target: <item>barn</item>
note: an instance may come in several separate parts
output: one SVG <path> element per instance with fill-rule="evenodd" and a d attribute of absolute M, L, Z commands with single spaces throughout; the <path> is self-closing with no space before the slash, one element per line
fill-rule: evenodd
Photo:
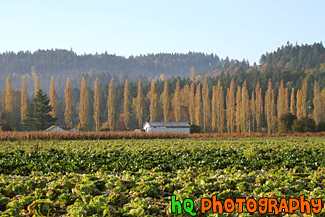
<path fill-rule="evenodd" d="M 147 122 L 144 126 L 144 127 L 145 132 L 169 132 L 186 133 L 190 133 L 190 124 L 186 122 Z"/>
<path fill-rule="evenodd" d="M 44 130 L 44 132 L 65 132 L 65 130 L 58 126 L 54 125 Z"/>

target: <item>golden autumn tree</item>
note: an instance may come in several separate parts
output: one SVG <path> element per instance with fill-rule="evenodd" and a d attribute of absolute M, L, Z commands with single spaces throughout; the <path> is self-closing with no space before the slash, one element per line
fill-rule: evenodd
<path fill-rule="evenodd" d="M 185 121 L 190 121 L 189 113 L 190 97 L 190 86 L 188 85 L 184 85 L 180 92 L 181 110 L 181 119 L 182 121 L 187 120 Z"/>
<path fill-rule="evenodd" d="M 99 84 L 99 80 L 97 77 L 94 84 L 94 112 L 93 116 L 95 124 L 95 127 L 96 131 L 99 131 L 100 127 L 100 95 Z"/>
<path fill-rule="evenodd" d="M 136 117 L 138 121 L 138 124 L 139 128 L 142 128 L 143 116 L 143 99 L 142 90 L 141 79 L 139 79 L 138 84 L 138 91 L 136 100 L 134 100 L 136 105 L 135 108 L 136 106 Z"/>
<path fill-rule="evenodd" d="M 289 89 L 285 88 L 284 89 L 283 80 L 281 80 L 280 87 L 278 91 L 277 107 L 277 111 L 278 119 L 280 118 L 282 114 L 284 114 L 288 112 L 288 90 Z"/>
<path fill-rule="evenodd" d="M 236 111 L 235 102 L 236 102 L 235 95 L 235 88 L 234 79 L 232 79 L 230 85 L 231 86 L 227 89 L 226 104 L 227 109 L 226 111 L 227 127 L 228 133 L 233 133 L 235 128 L 235 122 L 236 120 L 235 115 Z"/>
<path fill-rule="evenodd" d="M 112 78 L 109 85 L 108 94 L 107 102 L 108 112 L 108 124 L 111 131 L 113 131 L 115 127 L 115 115 L 114 98 L 114 87 L 113 78 Z"/>
<path fill-rule="evenodd" d="M 26 79 L 24 75 L 23 77 L 21 91 L 21 109 L 20 107 L 21 113 L 21 122 L 23 123 L 24 119 L 25 120 L 27 112 L 27 90 Z"/>
<path fill-rule="evenodd" d="M 213 86 L 212 89 L 211 107 L 211 129 L 214 133 L 217 129 L 217 101 L 216 103 L 217 98 L 216 94 L 217 90 L 217 87 L 215 86 Z"/>
<path fill-rule="evenodd" d="M 65 111 L 64 113 L 66 126 L 69 128 L 72 128 L 72 95 L 71 91 L 72 91 L 70 79 L 68 76 L 66 83 L 65 94 Z"/>
<path fill-rule="evenodd" d="M 256 107 L 255 112 L 256 127 L 257 131 L 261 131 L 261 125 L 263 113 L 263 104 L 262 93 L 260 85 L 260 82 L 257 82 L 257 84 L 255 90 L 256 97 L 255 102 Z"/>
<path fill-rule="evenodd" d="M 162 94 L 163 113 L 164 121 L 164 122 L 168 122 L 169 118 L 168 119 L 169 115 L 169 107 L 170 105 L 169 98 L 168 83 L 167 78 L 164 82 L 164 90 Z"/>
<path fill-rule="evenodd" d="M 236 127 L 236 131 L 237 133 L 241 132 L 242 128 L 241 130 L 242 122 L 241 115 L 242 111 L 241 107 L 242 95 L 241 87 L 239 86 L 237 87 L 236 98 L 236 108 L 235 117 Z"/>
<path fill-rule="evenodd" d="M 295 92 L 293 87 L 291 91 L 290 104 L 290 112 L 294 115 L 296 114 L 296 110 L 295 99 Z"/>
<path fill-rule="evenodd" d="M 201 109 L 202 111 L 201 98 L 201 87 L 199 83 L 198 85 L 196 85 L 195 103 L 195 125 L 200 126 L 202 126 L 202 113 Z"/>
<path fill-rule="evenodd" d="M 86 87 L 86 82 L 84 77 L 82 77 L 81 87 L 80 94 L 79 112 L 79 116 L 80 126 L 79 126 L 81 130 L 85 130 L 87 129 L 88 121 L 88 110 L 89 106 L 88 99 L 88 93 Z"/>
<path fill-rule="evenodd" d="M 269 133 L 273 132 L 274 130 L 274 123 L 275 109 L 274 96 L 274 92 L 272 88 L 272 84 L 271 79 L 269 79 L 268 84 L 268 88 L 265 94 L 265 117 L 267 122 L 268 132 Z"/>
<path fill-rule="evenodd" d="M 157 108 L 158 98 L 155 87 L 155 80 L 153 79 L 151 83 L 151 88 L 147 95 L 148 100 L 149 98 L 150 104 L 149 110 L 150 114 L 150 122 L 155 122 L 157 119 Z"/>
<path fill-rule="evenodd" d="M 178 122 L 181 120 L 181 107 L 180 90 L 180 83 L 179 78 L 176 83 L 175 93 L 174 98 L 174 107 L 175 105 L 174 111 L 175 117 L 175 121 Z"/>
<path fill-rule="evenodd" d="M 316 79 L 314 82 L 314 95 L 313 104 L 314 106 L 313 115 L 315 123 L 318 124 L 320 121 L 321 112 L 323 111 L 324 114 L 324 110 L 321 110 L 320 107 L 321 102 L 320 104 L 319 88 Z"/>
<path fill-rule="evenodd" d="M 129 89 L 128 80 L 126 79 L 124 87 L 124 103 L 123 108 L 124 120 L 125 128 L 128 129 L 129 129 L 130 112 L 129 109 L 130 111 L 129 106 L 130 106 L 129 95 Z"/>
<path fill-rule="evenodd" d="M 54 78 L 52 75 L 50 86 L 50 102 L 49 104 L 52 108 L 52 112 L 49 114 L 53 115 L 51 116 L 55 118 L 56 116 L 56 100 L 55 87 L 55 83 Z"/>
<path fill-rule="evenodd" d="M 246 79 L 243 84 L 241 96 L 241 111 L 240 115 L 241 123 L 241 128 L 242 132 L 248 132 L 249 124 L 249 113 L 250 115 L 249 97 L 247 88 L 247 84 Z"/>
<path fill-rule="evenodd" d="M 302 114 L 305 118 L 307 115 L 307 100 L 308 84 L 308 79 L 307 77 L 303 80 L 302 85 L 301 91 L 302 97 Z"/>
<path fill-rule="evenodd" d="M 210 129 L 210 125 L 211 121 L 210 118 L 211 114 L 210 101 L 209 92 L 209 88 L 207 83 L 207 79 L 205 77 L 203 84 L 202 91 L 202 95 L 203 113 L 203 126 L 204 132 L 208 131 Z"/>
<path fill-rule="evenodd" d="M 303 117 L 304 117 L 304 113 L 303 109 L 304 111 L 303 104 L 304 104 L 303 101 L 303 95 L 302 90 L 299 90 L 298 88 L 297 95 L 297 102 L 296 106 L 297 118 L 300 119 Z"/>
<path fill-rule="evenodd" d="M 37 94 L 40 89 L 39 78 L 37 75 L 35 78 L 35 87 L 34 92 L 34 96 L 35 98 Z"/>
<path fill-rule="evenodd" d="M 13 127 L 13 98 L 11 85 L 11 81 L 9 75 L 6 79 L 6 87 L 5 102 L 5 106 L 6 120 L 7 124 L 11 127 Z"/>
<path fill-rule="evenodd" d="M 189 106 L 189 112 L 190 120 L 190 124 L 193 125 L 194 123 L 195 117 L 194 119 L 195 109 L 195 84 L 193 79 L 192 79 L 190 87 L 190 94 L 189 99 L 190 97 Z"/>
<path fill-rule="evenodd" d="M 216 100 L 215 98 L 216 104 L 216 108 L 217 122 L 216 126 L 217 128 L 217 132 L 221 133 L 222 132 L 223 132 L 225 120 L 224 113 L 224 98 L 223 87 L 222 87 L 220 79 L 219 78 L 216 88 Z"/>
<path fill-rule="evenodd" d="M 251 127 L 254 132 L 255 130 L 256 118 L 255 120 L 256 114 L 255 116 L 256 112 L 255 94 L 254 90 L 252 90 L 250 104 L 250 116 L 252 121 L 251 123 Z"/>

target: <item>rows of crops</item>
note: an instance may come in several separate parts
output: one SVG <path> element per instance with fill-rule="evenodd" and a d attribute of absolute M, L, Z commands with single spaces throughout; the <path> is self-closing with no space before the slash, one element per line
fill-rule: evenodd
<path fill-rule="evenodd" d="M 226 198 L 260 198 L 264 197 L 281 198 L 297 198 L 303 194 L 307 199 L 318 198 L 325 200 L 325 138 L 277 138 L 267 139 L 259 138 L 257 139 L 224 139 L 142 140 L 46 141 L 0 141 L 0 201 L 0 216 L 145 216 L 171 216 L 170 201 L 173 194 L 180 201 L 190 197 L 195 203 L 195 209 L 199 217 L 199 202 L 202 197 L 210 198 L 215 194 L 220 201 Z M 222 216 L 250 216 L 244 207 L 244 213 L 240 214 L 233 213 Z M 315 216 L 325 216 L 325 208 L 322 212 Z M 262 216 L 256 212 L 253 216 Z M 217 216 L 217 214 L 208 214 L 208 216 Z"/>

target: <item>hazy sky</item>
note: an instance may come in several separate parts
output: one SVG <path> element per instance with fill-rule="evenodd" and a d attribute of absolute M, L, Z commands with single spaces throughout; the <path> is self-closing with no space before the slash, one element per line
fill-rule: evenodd
<path fill-rule="evenodd" d="M 239 59 L 248 59 L 251 63 L 258 62 L 261 54 L 267 52 L 271 52 L 288 41 L 299 44 L 325 41 L 325 1 L 276 0 L 249 0 L 245 1 L 217 0 L 126 0 L 107 1 L 55 0 L 32 0 L 11 1 L 0 1 L 0 52 L 11 51 L 30 50 L 58 48 L 63 49 L 72 49 L 79 54 L 101 52 L 125 56 L 152 53 L 170 52 L 185 53 L 191 51 L 217 54 L 221 58 L 229 57 Z"/>

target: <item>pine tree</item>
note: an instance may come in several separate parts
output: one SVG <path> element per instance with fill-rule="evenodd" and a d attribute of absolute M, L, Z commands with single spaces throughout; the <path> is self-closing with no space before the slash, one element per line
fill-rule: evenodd
<path fill-rule="evenodd" d="M 89 107 L 88 96 L 88 92 L 86 88 L 86 82 L 84 77 L 82 77 L 81 87 L 80 94 L 79 112 L 79 118 L 80 124 L 79 126 L 81 130 L 86 130 L 88 125 L 88 117 Z"/>
<path fill-rule="evenodd" d="M 151 83 L 151 88 L 147 95 L 148 100 L 149 98 L 150 104 L 149 110 L 150 114 L 150 122 L 155 122 L 157 119 L 157 108 L 158 98 L 155 87 L 155 80 L 153 79 Z"/>
<path fill-rule="evenodd" d="M 210 118 L 211 114 L 210 103 L 209 90 L 206 78 L 205 78 L 203 83 L 202 92 L 203 110 L 203 126 L 204 132 L 208 131 L 210 127 L 210 122 L 211 122 Z"/>
<path fill-rule="evenodd" d="M 230 88 L 227 89 L 226 103 L 227 111 L 226 109 L 227 123 L 227 127 L 228 133 L 232 133 L 234 132 L 235 124 L 235 115 L 236 111 L 235 108 L 235 92 L 234 79 L 232 79 L 230 84 Z"/>
<path fill-rule="evenodd" d="M 201 88 L 199 83 L 198 85 L 196 85 L 195 103 L 195 125 L 200 126 L 201 128 L 202 123 L 202 119 L 201 121 L 202 116 L 201 105 L 202 107 L 201 102 Z"/>
<path fill-rule="evenodd" d="M 314 84 L 314 97 L 313 101 L 314 109 L 313 114 L 315 122 L 317 125 L 320 121 L 320 114 L 321 110 L 320 110 L 319 93 L 319 88 L 317 84 L 317 82 L 315 79 Z M 324 110 L 323 111 L 324 113 Z"/>
<path fill-rule="evenodd" d="M 53 108 L 51 114 L 54 117 L 56 117 L 56 100 L 55 87 L 55 83 L 53 75 L 51 79 L 50 90 L 50 106 Z"/>
<path fill-rule="evenodd" d="M 111 131 L 113 131 L 115 126 L 115 115 L 114 98 L 114 89 L 113 78 L 112 78 L 109 85 L 108 94 L 107 104 L 108 110 L 108 124 Z"/>
<path fill-rule="evenodd" d="M 68 77 L 66 82 L 65 95 L 65 111 L 64 113 L 66 126 L 69 128 L 72 128 L 72 100 L 71 85 L 70 78 Z"/>
<path fill-rule="evenodd" d="M 11 81 L 9 75 L 6 79 L 6 89 L 5 102 L 5 106 L 6 120 L 7 124 L 11 127 L 13 126 L 13 98 L 12 94 Z"/>
<path fill-rule="evenodd" d="M 175 121 L 178 122 L 181 120 L 181 108 L 180 91 L 180 83 L 179 78 L 176 83 L 175 95 L 174 98 L 175 106 L 174 110 L 175 116 Z"/>
<path fill-rule="evenodd" d="M 130 116 L 129 107 L 130 103 L 129 98 L 129 89 L 128 80 L 125 81 L 124 90 L 124 103 L 123 107 L 124 115 L 124 120 L 125 128 L 128 129 L 129 129 L 129 124 Z"/>
<path fill-rule="evenodd" d="M 296 110 L 295 99 L 295 92 L 293 87 L 291 91 L 290 104 L 290 112 L 294 115 L 296 114 Z"/>
<path fill-rule="evenodd" d="M 192 78 L 190 89 L 190 95 L 189 99 L 190 97 L 189 106 L 189 111 L 190 121 L 191 125 L 193 125 L 195 121 L 195 116 L 194 118 L 195 110 L 195 84 L 193 79 Z"/>
<path fill-rule="evenodd" d="M 222 87 L 220 79 L 219 79 L 217 84 L 216 91 L 216 106 L 217 112 L 216 110 L 217 116 L 217 132 L 221 133 L 222 131 L 223 133 L 224 125 L 224 120 L 225 122 L 224 113 L 224 98 L 223 87 Z"/>
<path fill-rule="evenodd" d="M 35 98 L 37 94 L 40 89 L 39 78 L 37 75 L 35 78 L 35 85 L 34 96 Z"/>
<path fill-rule="evenodd" d="M 94 84 L 94 114 L 93 116 L 95 124 L 96 131 L 99 131 L 100 127 L 100 95 L 99 80 L 97 77 Z"/>
<path fill-rule="evenodd" d="M 136 107 L 136 115 L 138 122 L 139 128 L 140 128 L 144 127 L 142 126 L 143 122 L 143 99 L 142 90 L 141 79 L 139 79 L 138 84 L 138 91 Z"/>
<path fill-rule="evenodd" d="M 236 100 L 236 110 L 235 114 L 236 126 L 236 132 L 238 133 L 242 131 L 242 127 L 241 129 L 242 124 L 242 120 L 241 116 L 242 110 L 241 111 L 242 94 L 241 87 L 239 86 L 237 87 Z"/>
<path fill-rule="evenodd" d="M 166 79 L 164 82 L 164 90 L 162 94 L 163 110 L 164 122 L 168 122 L 169 110 L 169 95 L 168 86 L 168 82 Z"/>
<path fill-rule="evenodd" d="M 25 76 L 23 76 L 22 86 L 21 91 L 21 122 L 23 122 L 26 117 L 27 111 L 27 88 Z"/>
<path fill-rule="evenodd" d="M 261 125 L 263 113 L 263 104 L 262 93 L 261 89 L 260 84 L 258 81 L 255 90 L 256 96 L 255 105 L 256 103 L 255 115 L 257 131 L 261 131 Z"/>
<path fill-rule="evenodd" d="M 297 118 L 300 119 L 303 117 L 306 117 L 304 116 L 303 107 L 303 95 L 301 90 L 298 90 L 297 93 L 297 102 L 296 106 L 297 110 Z"/>
<path fill-rule="evenodd" d="M 23 122 L 24 128 L 31 131 L 38 131 L 43 130 L 55 124 L 55 123 L 57 119 L 53 117 L 50 113 L 51 113 L 53 109 L 49 104 L 50 104 L 50 100 L 49 100 L 47 95 L 42 92 L 44 91 L 40 90 L 39 91 L 36 96 L 33 100 L 29 107 L 29 109 L 25 119 Z"/>

